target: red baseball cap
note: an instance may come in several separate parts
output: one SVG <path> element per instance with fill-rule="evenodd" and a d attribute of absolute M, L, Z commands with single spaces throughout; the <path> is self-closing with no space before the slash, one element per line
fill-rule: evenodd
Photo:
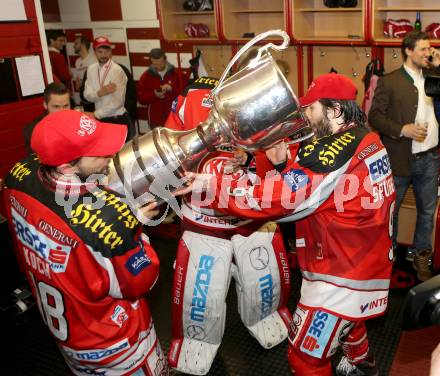
<path fill-rule="evenodd" d="M 341 74 L 333 73 L 325 74 L 318 77 L 311 83 L 305 95 L 299 99 L 301 107 L 308 106 L 314 102 L 321 99 L 355 100 L 357 93 L 357 89 L 353 82 L 347 77 Z"/>
<path fill-rule="evenodd" d="M 91 118 L 83 113 L 73 110 L 64 110 L 47 115 L 37 124 L 32 133 L 31 142 L 31 147 L 36 153 L 42 163 L 51 166 L 56 166 L 70 162 L 84 156 L 97 157 L 109 156 L 118 152 L 124 144 L 127 134 L 127 127 L 124 125 L 99 122 L 98 120 Z"/>
<path fill-rule="evenodd" d="M 111 48 L 112 46 L 109 40 L 106 36 L 100 36 L 96 38 L 95 37 L 93 44 L 93 48 L 96 49 L 100 47 L 107 47 Z"/>

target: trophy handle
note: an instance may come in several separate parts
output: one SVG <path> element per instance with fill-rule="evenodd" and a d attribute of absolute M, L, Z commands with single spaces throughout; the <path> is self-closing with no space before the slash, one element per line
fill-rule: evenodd
<path fill-rule="evenodd" d="M 288 34 L 284 31 L 280 29 L 275 30 L 270 30 L 261 34 L 260 34 L 245 44 L 233 58 L 228 65 L 222 75 L 217 86 L 211 93 L 212 96 L 219 91 L 223 82 L 228 74 L 230 69 L 243 54 L 253 45 L 271 35 L 282 36 L 283 40 L 282 44 L 278 45 L 271 43 L 269 43 L 258 49 L 258 55 L 250 61 L 250 65 L 260 60 L 262 53 L 267 51 L 270 48 L 274 49 L 279 51 L 287 48 L 289 44 L 290 40 Z"/>

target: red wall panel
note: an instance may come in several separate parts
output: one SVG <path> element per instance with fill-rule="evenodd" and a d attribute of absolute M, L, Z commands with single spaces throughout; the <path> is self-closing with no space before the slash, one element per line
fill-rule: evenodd
<path fill-rule="evenodd" d="M 127 54 L 127 48 L 125 43 L 115 43 L 111 42 L 112 46 L 112 53 L 113 55 L 122 56 L 126 56 Z"/>
<path fill-rule="evenodd" d="M 128 28 L 127 31 L 127 37 L 129 40 L 132 39 L 160 39 L 161 37 L 159 28 Z"/>
<path fill-rule="evenodd" d="M 59 7 L 58 0 L 40 0 L 43 16 L 44 22 L 60 22 L 61 20 Z"/>
<path fill-rule="evenodd" d="M 65 30 L 65 31 L 67 42 L 74 42 L 76 38 L 80 36 L 84 36 L 88 38 L 92 43 L 93 41 L 93 33 L 92 29 L 86 28 L 88 29 L 69 29 Z"/>
<path fill-rule="evenodd" d="M 22 134 L 22 128 L 28 123 L 37 117 L 43 110 L 42 103 L 43 99 L 40 95 L 39 97 L 30 99 L 20 100 L 14 103 L 0 105 L 0 177 L 4 177 L 11 166 L 24 156 L 24 142 Z M 24 56 L 32 54 L 42 55 L 42 50 L 39 35 L 35 9 L 33 0 L 24 0 L 27 17 L 29 22 L 11 23 L 0 23 L 0 57 L 9 57 Z"/>
<path fill-rule="evenodd" d="M 149 56 L 147 53 L 130 53 L 129 55 L 130 57 L 130 61 L 132 66 L 149 66 L 151 63 Z"/>
<path fill-rule="evenodd" d="M 122 11 L 121 7 L 120 0 L 89 0 L 89 4 L 91 20 L 94 21 L 120 20 L 122 20 Z"/>
<path fill-rule="evenodd" d="M 191 44 L 175 42 L 168 42 L 164 40 L 160 40 L 161 49 L 162 49 L 167 52 L 172 52 L 176 53 L 178 52 L 182 53 L 183 52 L 188 53 L 192 53 L 193 51 L 193 45 Z"/>

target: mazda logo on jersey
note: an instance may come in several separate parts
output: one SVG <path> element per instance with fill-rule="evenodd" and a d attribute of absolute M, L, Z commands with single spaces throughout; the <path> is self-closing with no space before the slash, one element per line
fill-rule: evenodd
<path fill-rule="evenodd" d="M 190 316 L 191 320 L 203 323 L 205 320 L 205 312 L 207 307 L 209 286 L 210 286 L 212 274 L 212 270 L 214 266 L 215 257 L 208 255 L 202 255 L 199 260 L 199 263 L 195 282 L 194 286 L 193 295 L 191 302 L 191 309 Z"/>
<path fill-rule="evenodd" d="M 108 347 L 100 349 L 90 349 L 77 351 L 66 346 L 62 346 L 62 349 L 65 351 L 66 355 L 75 360 L 83 361 L 87 361 L 93 363 L 100 362 L 105 359 L 109 357 L 127 350 L 131 346 L 126 338 Z"/>
<path fill-rule="evenodd" d="M 40 272 L 44 269 L 41 264 L 41 260 L 49 264 L 51 270 L 56 273 L 61 273 L 66 271 L 70 253 L 72 248 L 68 246 L 60 244 L 56 242 L 38 230 L 24 219 L 21 215 L 16 212 L 14 208 L 11 208 L 12 219 L 17 237 L 23 247 L 27 264 Z M 34 251 L 38 257 L 36 258 L 33 253 L 29 252 L 29 249 Z"/>
<path fill-rule="evenodd" d="M 286 182 L 293 192 L 295 192 L 300 189 L 306 186 L 309 180 L 309 178 L 307 174 L 303 171 L 298 169 L 292 169 L 286 173 L 282 174 L 284 181 Z"/>
<path fill-rule="evenodd" d="M 187 333 L 188 337 L 194 339 L 199 340 L 203 340 L 206 336 L 206 334 L 204 330 L 201 326 L 195 325 L 189 325 L 187 328 Z"/>

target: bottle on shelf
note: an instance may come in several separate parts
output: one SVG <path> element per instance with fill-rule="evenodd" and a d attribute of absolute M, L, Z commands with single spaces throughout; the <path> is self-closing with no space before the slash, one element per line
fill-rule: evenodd
<path fill-rule="evenodd" d="M 421 21 L 420 12 L 417 12 L 416 15 L 416 20 L 414 24 L 414 29 L 418 31 L 421 31 L 422 27 Z"/>

